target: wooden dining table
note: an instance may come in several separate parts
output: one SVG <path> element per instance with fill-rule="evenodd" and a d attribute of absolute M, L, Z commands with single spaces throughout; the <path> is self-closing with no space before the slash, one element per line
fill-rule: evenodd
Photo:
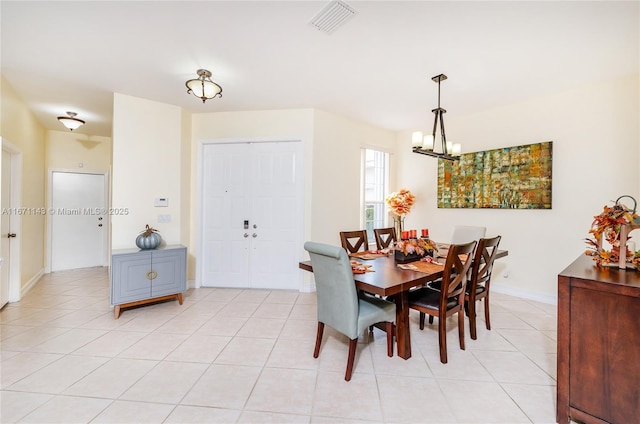
<path fill-rule="evenodd" d="M 408 294 L 410 289 L 423 286 L 442 277 L 444 268 L 442 265 L 431 264 L 427 267 L 421 267 L 425 272 L 402 268 L 398 266 L 393 255 L 377 255 L 375 259 L 358 261 L 370 266 L 370 272 L 359 274 L 354 274 L 354 278 L 357 289 L 369 293 L 382 296 L 392 296 L 396 304 L 396 333 L 397 355 L 408 360 L 411 356 L 411 346 L 409 320 L 409 311 Z M 299 263 L 299 268 L 313 273 L 312 261 L 303 261 Z M 496 258 L 505 257 L 509 253 L 505 250 L 498 250 Z M 440 262 L 444 263 L 444 258 L 440 258 Z"/>

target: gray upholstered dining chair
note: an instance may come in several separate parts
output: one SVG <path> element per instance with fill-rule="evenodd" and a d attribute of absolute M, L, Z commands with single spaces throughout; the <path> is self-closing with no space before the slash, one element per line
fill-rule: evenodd
<path fill-rule="evenodd" d="M 345 250 L 341 247 L 312 242 L 305 242 L 304 247 L 309 253 L 316 285 L 318 322 L 314 358 L 318 358 L 323 335 L 324 326 L 328 325 L 346 336 L 350 339 L 347 366 L 345 376 L 345 381 L 350 381 L 356 352 L 358 336 L 372 325 L 384 322 L 387 338 L 387 348 L 389 357 L 393 356 L 393 325 L 396 315 L 396 304 L 371 296 L 365 295 L 358 297 L 350 261 Z"/>
<path fill-rule="evenodd" d="M 462 244 L 467 243 L 471 241 L 477 241 L 481 238 L 485 237 L 486 231 L 486 227 L 480 226 L 472 226 L 458 225 L 454 226 L 450 244 Z"/>

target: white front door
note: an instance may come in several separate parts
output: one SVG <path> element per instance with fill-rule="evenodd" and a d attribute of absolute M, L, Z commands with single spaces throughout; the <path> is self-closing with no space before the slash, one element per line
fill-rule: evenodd
<path fill-rule="evenodd" d="M 105 182 L 107 177 L 103 174 L 65 172 L 53 171 L 51 181 L 52 188 L 51 203 L 51 270 L 55 271 L 106 265 L 106 229 L 108 218 L 106 211 Z"/>
<path fill-rule="evenodd" d="M 299 289 L 300 275 L 297 266 L 302 237 L 303 185 L 302 158 L 302 142 L 261 142 L 257 143 L 209 144 L 203 146 L 202 175 L 202 252 L 199 266 L 202 286 L 284 289 Z"/>
<path fill-rule="evenodd" d="M 10 237 L 11 233 L 10 220 L 12 212 L 11 207 L 11 153 L 3 149 L 2 154 L 1 198 L 0 202 L 2 206 L 1 227 L 1 238 L 0 254 L 2 258 L 2 262 L 0 265 L 1 281 L 0 286 L 0 308 L 8 302 L 10 285 L 11 245 L 11 241 L 14 237 Z"/>

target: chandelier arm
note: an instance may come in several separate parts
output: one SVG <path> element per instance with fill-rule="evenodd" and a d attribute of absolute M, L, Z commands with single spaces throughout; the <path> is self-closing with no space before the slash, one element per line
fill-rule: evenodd
<path fill-rule="evenodd" d="M 439 108 L 440 122 L 441 130 L 442 150 L 442 151 L 444 155 L 448 155 L 449 153 L 447 150 L 446 140 L 445 129 L 444 125 L 443 114 L 445 112 L 443 109 Z"/>

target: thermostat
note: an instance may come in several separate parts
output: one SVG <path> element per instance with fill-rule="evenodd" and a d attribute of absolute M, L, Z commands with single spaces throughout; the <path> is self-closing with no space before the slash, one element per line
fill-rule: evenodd
<path fill-rule="evenodd" d="M 155 207 L 168 207 L 168 198 L 156 198 L 154 204 Z"/>

